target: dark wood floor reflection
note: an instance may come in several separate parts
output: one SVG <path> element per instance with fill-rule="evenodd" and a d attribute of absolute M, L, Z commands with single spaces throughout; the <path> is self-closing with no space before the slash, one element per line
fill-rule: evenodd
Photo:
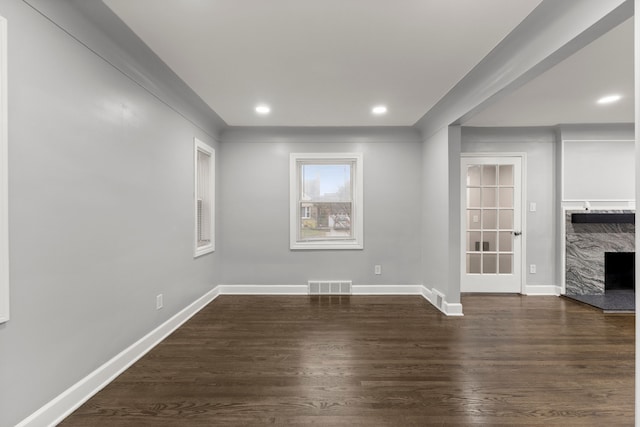
<path fill-rule="evenodd" d="M 546 426 L 633 426 L 634 410 L 634 315 L 604 315 L 599 311 L 562 298 L 491 295 L 463 296 L 464 318 L 445 317 L 419 296 L 373 297 L 221 296 L 64 421 L 63 426 L 245 426 L 249 425 L 388 426 L 499 426 L 535 425 Z"/>

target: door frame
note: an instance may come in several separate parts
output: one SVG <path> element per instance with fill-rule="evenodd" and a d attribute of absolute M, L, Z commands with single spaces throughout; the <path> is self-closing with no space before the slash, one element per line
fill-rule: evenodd
<path fill-rule="evenodd" d="M 520 241 L 521 239 L 521 261 L 520 294 L 527 294 L 527 272 L 528 268 L 526 252 L 527 234 L 528 234 L 526 217 L 529 210 L 527 204 L 527 155 L 523 152 L 462 152 L 460 155 L 460 166 L 464 159 L 475 158 L 491 158 L 518 157 L 521 161 L 521 230 Z M 460 244 L 460 280 L 462 285 L 466 271 L 466 237 L 464 231 L 466 231 L 466 216 L 462 213 L 466 211 L 465 198 L 465 194 L 463 191 L 463 184 L 466 192 L 466 183 L 461 179 L 459 184 L 460 198 L 459 221 L 459 227 L 461 239 Z M 459 175 L 462 177 L 462 167 Z"/>

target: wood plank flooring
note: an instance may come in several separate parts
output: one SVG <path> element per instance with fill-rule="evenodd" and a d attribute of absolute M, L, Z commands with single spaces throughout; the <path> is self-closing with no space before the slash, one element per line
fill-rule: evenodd
<path fill-rule="evenodd" d="M 65 420 L 61 426 L 248 426 L 253 425 L 332 426 L 554 426 L 632 426 L 634 421 L 634 315 L 604 315 L 599 311 L 564 298 L 493 295 L 463 295 L 464 318 L 446 317 L 419 296 L 394 296 L 308 297 L 296 296 L 221 296 Z"/>

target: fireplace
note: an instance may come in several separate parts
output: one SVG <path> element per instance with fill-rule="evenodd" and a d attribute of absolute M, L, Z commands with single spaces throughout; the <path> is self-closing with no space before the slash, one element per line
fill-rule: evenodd
<path fill-rule="evenodd" d="M 605 284 L 605 292 L 613 290 L 635 290 L 635 252 L 604 252 Z"/>
<path fill-rule="evenodd" d="M 608 274 L 612 289 L 618 289 L 622 286 L 627 288 L 633 292 L 634 288 L 633 274 L 634 265 L 633 256 L 635 249 L 635 212 L 631 210 L 599 210 L 595 211 L 567 211 L 566 222 L 565 282 L 567 295 L 605 295 L 605 258 L 613 257 L 608 262 L 610 271 Z M 621 263 L 628 265 L 624 268 L 617 265 Z M 614 254 L 605 256 L 605 252 Z M 621 257 L 622 261 L 613 258 Z"/>

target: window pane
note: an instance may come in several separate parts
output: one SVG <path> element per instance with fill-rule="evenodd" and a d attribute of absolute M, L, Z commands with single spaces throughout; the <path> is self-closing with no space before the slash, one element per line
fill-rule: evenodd
<path fill-rule="evenodd" d="M 494 165 L 485 165 L 484 167 L 483 165 L 482 184 L 483 186 L 487 186 L 496 185 L 497 183 L 497 177 L 496 166 Z"/>
<path fill-rule="evenodd" d="M 476 229 L 480 229 L 480 225 L 481 211 L 479 210 L 467 210 L 467 228 L 471 230 Z"/>
<path fill-rule="evenodd" d="M 482 207 L 497 207 L 497 196 L 496 198 L 497 189 L 495 188 L 482 188 Z"/>
<path fill-rule="evenodd" d="M 484 210 L 483 212 L 482 223 L 482 227 L 485 229 L 497 229 L 497 210 Z"/>
<path fill-rule="evenodd" d="M 479 254 L 467 254 L 467 273 L 474 274 L 480 274 L 481 272 L 481 255 Z"/>
<path fill-rule="evenodd" d="M 499 204 L 501 208 L 511 208 L 514 206 L 513 203 L 513 188 L 500 188 L 499 191 Z"/>
<path fill-rule="evenodd" d="M 499 184 L 501 185 L 508 186 L 513 185 L 513 165 L 501 165 L 499 168 Z"/>
<path fill-rule="evenodd" d="M 512 229 L 513 227 L 513 214 L 514 216 L 513 210 L 500 210 L 499 215 L 499 227 L 501 230 L 505 230 Z"/>
<path fill-rule="evenodd" d="M 478 230 L 478 232 L 468 232 L 467 235 L 467 251 L 481 251 L 480 246 L 481 234 Z"/>
<path fill-rule="evenodd" d="M 512 274 L 512 263 L 513 255 L 509 254 L 502 254 L 500 255 L 499 256 L 499 274 Z"/>
<path fill-rule="evenodd" d="M 309 218 L 301 218 L 299 234 L 301 240 L 328 239 L 342 239 L 352 237 L 351 221 L 352 215 L 352 204 L 344 202 L 311 203 L 307 202 L 302 202 L 302 206 L 308 208 Z M 301 207 L 301 213 L 303 208 Z"/>
<path fill-rule="evenodd" d="M 211 243 L 211 210 L 210 189 L 209 185 L 210 181 L 211 157 L 208 153 L 198 150 L 197 153 L 197 209 L 196 213 L 197 247 L 205 246 Z"/>
<path fill-rule="evenodd" d="M 475 186 L 479 187 L 481 183 L 480 180 L 481 167 L 479 166 L 469 166 L 467 172 L 467 186 Z"/>
<path fill-rule="evenodd" d="M 481 203 L 480 202 L 481 189 L 479 188 L 471 188 L 467 189 L 467 207 L 480 207 Z"/>
<path fill-rule="evenodd" d="M 499 235 L 499 251 L 502 252 L 512 252 L 513 248 L 513 233 L 510 231 L 506 232 L 500 232 Z"/>
<path fill-rule="evenodd" d="M 301 200 L 306 201 L 331 202 L 349 202 L 352 200 L 351 187 L 351 164 L 301 164 L 302 190 L 302 195 Z"/>
<path fill-rule="evenodd" d="M 483 257 L 483 273 L 486 274 L 496 274 L 497 272 L 497 255 L 495 254 L 484 254 Z"/>
<path fill-rule="evenodd" d="M 485 232 L 487 231 L 483 232 L 483 251 L 497 251 L 497 232 Z"/>

